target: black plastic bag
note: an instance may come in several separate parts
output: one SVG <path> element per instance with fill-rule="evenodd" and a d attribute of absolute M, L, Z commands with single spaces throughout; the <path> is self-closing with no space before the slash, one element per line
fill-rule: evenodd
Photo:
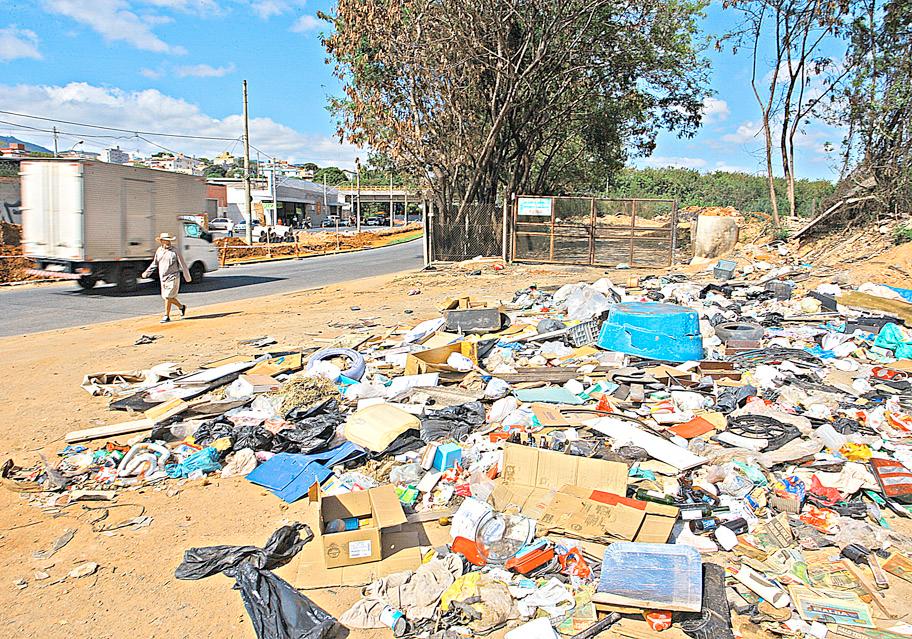
<path fill-rule="evenodd" d="M 219 419 L 205 422 L 201 425 L 194 434 L 194 438 L 196 443 L 201 446 L 206 446 L 210 444 L 214 441 L 223 437 L 230 437 L 233 441 L 233 435 L 235 428 L 232 423 Z"/>
<path fill-rule="evenodd" d="M 338 413 L 330 413 L 306 418 L 288 427 L 282 429 L 274 436 L 271 451 L 277 453 L 283 452 L 308 454 L 325 448 L 333 438 L 337 427 L 344 421 L 344 417 Z"/>
<path fill-rule="evenodd" d="M 231 546 L 227 545 L 193 548 L 186 550 L 182 562 L 175 571 L 175 578 L 186 580 L 197 580 L 221 572 L 229 576 L 234 576 L 241 565 L 249 565 L 259 568 L 269 569 L 278 567 L 290 561 L 314 536 L 308 524 L 295 523 L 281 527 L 274 532 L 263 548 L 252 546 Z M 303 539 L 300 535 L 301 530 L 305 530 Z"/>
<path fill-rule="evenodd" d="M 453 406 L 438 410 L 428 411 L 421 421 L 421 437 L 424 442 L 439 441 L 452 438 L 458 440 L 462 440 L 478 426 L 485 422 L 485 409 L 479 401 L 475 401 L 460 405 Z"/>
<path fill-rule="evenodd" d="M 237 568 L 236 581 L 244 604 L 250 618 L 258 639 L 333 639 L 339 635 L 340 627 L 335 619 L 286 582 L 267 570 L 259 569 L 249 564 L 242 564 Z"/>
<path fill-rule="evenodd" d="M 232 450 L 237 451 L 247 448 L 257 451 L 268 451 L 272 450 L 274 443 L 274 437 L 272 433 L 262 426 L 258 425 L 255 426 L 247 425 L 236 427 L 233 433 L 229 436 L 232 441 Z"/>

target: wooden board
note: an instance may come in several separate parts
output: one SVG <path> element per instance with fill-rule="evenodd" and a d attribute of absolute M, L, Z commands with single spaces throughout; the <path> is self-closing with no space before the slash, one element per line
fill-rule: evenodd
<path fill-rule="evenodd" d="M 97 439 L 102 439 L 120 435 L 134 433 L 146 430 L 151 430 L 155 424 L 150 419 L 145 418 L 137 420 L 104 426 L 70 432 L 65 435 L 65 442 L 72 443 Z"/>
<path fill-rule="evenodd" d="M 912 326 L 912 304 L 897 300 L 892 300 L 854 291 L 844 293 L 837 299 L 838 303 L 847 306 L 866 309 L 882 311 L 888 313 L 903 320 L 907 325 Z"/>

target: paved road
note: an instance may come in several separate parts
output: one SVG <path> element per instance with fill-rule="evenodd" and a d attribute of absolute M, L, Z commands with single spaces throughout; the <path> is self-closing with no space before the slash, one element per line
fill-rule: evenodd
<path fill-rule="evenodd" d="M 420 240 L 389 247 L 338 255 L 231 267 L 208 274 L 200 286 L 182 285 L 181 298 L 191 309 L 200 306 L 298 290 L 422 267 L 422 244 Z M 90 291 L 80 290 L 75 282 L 71 282 L 0 291 L 0 336 L 10 336 L 152 314 L 161 310 L 158 283 L 144 280 L 137 291 L 123 295 L 115 292 L 112 285 L 100 285 Z"/>

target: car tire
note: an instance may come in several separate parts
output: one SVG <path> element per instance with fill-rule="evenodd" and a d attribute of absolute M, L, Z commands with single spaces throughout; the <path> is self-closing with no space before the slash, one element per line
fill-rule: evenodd
<path fill-rule="evenodd" d="M 136 290 L 138 285 L 137 276 L 137 270 L 135 267 L 128 265 L 124 265 L 117 270 L 116 279 L 116 290 L 120 293 L 128 293 Z"/>
<path fill-rule="evenodd" d="M 189 270 L 191 279 L 191 284 L 195 285 L 199 284 L 203 281 L 206 270 L 204 266 L 201 262 L 196 262 L 191 265 Z"/>
<path fill-rule="evenodd" d="M 93 275 L 82 275 L 77 281 L 78 285 L 84 290 L 90 290 L 94 288 L 98 281 L 98 279 Z"/>
<path fill-rule="evenodd" d="M 764 335 L 764 327 L 757 324 L 746 322 L 726 322 L 715 326 L 715 333 L 723 342 L 727 342 L 731 340 L 758 341 L 762 339 Z"/>
<path fill-rule="evenodd" d="M 263 243 L 267 242 L 268 234 L 264 231 L 263 230 L 260 234 L 259 238 L 259 242 Z"/>

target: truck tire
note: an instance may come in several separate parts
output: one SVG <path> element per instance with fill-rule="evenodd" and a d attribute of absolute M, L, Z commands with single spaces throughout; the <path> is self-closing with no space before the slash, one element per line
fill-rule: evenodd
<path fill-rule="evenodd" d="M 266 243 L 267 241 L 267 236 L 268 238 L 266 231 L 261 231 L 259 238 L 259 242 L 262 243 Z"/>
<path fill-rule="evenodd" d="M 206 271 L 204 265 L 200 262 L 196 262 L 191 265 L 189 270 L 191 278 L 191 284 L 195 285 L 201 283 L 204 277 Z"/>
<path fill-rule="evenodd" d="M 126 293 L 134 291 L 138 287 L 137 276 L 137 270 L 134 266 L 124 265 L 118 268 L 116 276 L 116 290 L 121 293 Z"/>
<path fill-rule="evenodd" d="M 731 340 L 757 341 L 763 338 L 765 332 L 764 327 L 758 324 L 747 322 L 725 322 L 715 326 L 715 333 L 723 342 L 727 342 Z"/>
<path fill-rule="evenodd" d="M 82 275 L 77 281 L 77 282 L 81 289 L 88 290 L 93 289 L 99 280 L 93 275 Z"/>

